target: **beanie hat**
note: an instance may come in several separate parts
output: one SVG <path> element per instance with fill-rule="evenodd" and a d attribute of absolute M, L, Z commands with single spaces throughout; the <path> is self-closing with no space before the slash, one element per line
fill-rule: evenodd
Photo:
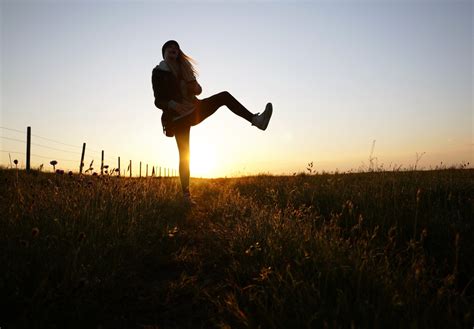
<path fill-rule="evenodd" d="M 167 40 L 169 41 L 165 42 L 162 48 L 162 55 L 164 59 L 164 57 L 165 49 L 169 46 L 173 45 L 173 44 L 178 47 L 178 49 L 180 48 L 178 42 L 174 40 Z"/>

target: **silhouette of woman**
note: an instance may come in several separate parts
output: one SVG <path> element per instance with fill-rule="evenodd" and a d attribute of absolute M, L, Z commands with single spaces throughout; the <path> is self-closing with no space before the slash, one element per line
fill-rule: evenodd
<path fill-rule="evenodd" d="M 176 40 L 168 40 L 162 47 L 163 60 L 152 70 L 152 84 L 155 100 L 154 105 L 163 111 L 161 118 L 164 134 L 169 137 L 175 136 L 179 153 L 179 172 L 184 201 L 188 204 L 194 204 L 189 189 L 190 168 L 189 164 L 190 160 L 190 127 L 198 124 L 211 115 L 220 107 L 226 105 L 232 112 L 248 121 L 253 125 L 262 130 L 266 129 L 272 114 L 272 104 L 268 103 L 263 113 L 254 114 L 249 111 L 228 92 L 224 91 L 200 100 L 195 96 L 201 94 L 202 89 L 196 79 L 197 72 L 194 65 L 194 60 L 183 52 Z"/>

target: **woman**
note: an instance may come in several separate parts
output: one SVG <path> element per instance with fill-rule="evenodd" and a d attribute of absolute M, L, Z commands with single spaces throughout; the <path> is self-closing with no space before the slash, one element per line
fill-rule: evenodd
<path fill-rule="evenodd" d="M 268 103 L 263 114 L 252 114 L 228 92 L 224 91 L 204 99 L 200 100 L 195 96 L 201 94 L 202 89 L 196 79 L 196 70 L 193 64 L 195 60 L 183 53 L 178 43 L 174 40 L 169 40 L 163 45 L 162 50 L 163 61 L 152 70 L 152 83 L 155 100 L 155 106 L 163 111 L 161 118 L 164 134 L 169 137 L 175 136 L 179 152 L 179 171 L 184 200 L 189 204 L 194 204 L 191 198 L 189 188 L 190 168 L 189 170 L 190 152 L 189 142 L 190 136 L 190 127 L 198 124 L 211 115 L 220 107 L 226 105 L 232 112 L 245 119 L 255 126 L 262 130 L 266 129 L 272 114 L 272 104 Z"/>

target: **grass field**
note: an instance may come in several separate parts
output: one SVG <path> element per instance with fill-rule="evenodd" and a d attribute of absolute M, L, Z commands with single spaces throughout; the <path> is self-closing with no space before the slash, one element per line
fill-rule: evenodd
<path fill-rule="evenodd" d="M 60 175 L 10 170 L 0 170 L 0 265 L 0 328 L 351 328 L 473 328 L 474 321 L 474 169 L 447 169 L 433 171 L 412 171 L 303 175 L 285 177 L 261 176 L 227 179 L 193 179 L 190 186 L 198 205 L 189 211 L 180 204 L 179 181 L 175 178 L 129 178 Z"/>

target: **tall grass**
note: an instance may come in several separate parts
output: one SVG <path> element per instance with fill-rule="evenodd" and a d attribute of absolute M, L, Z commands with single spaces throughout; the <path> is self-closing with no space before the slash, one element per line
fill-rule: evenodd
<path fill-rule="evenodd" d="M 193 180 L 190 186 L 199 206 L 189 210 L 180 203 L 179 182 L 175 179 L 128 179 L 115 177 L 67 176 L 39 173 L 28 175 L 21 171 L 1 170 L 0 175 L 1 186 L 0 261 L 4 270 L 0 273 L 0 326 L 38 328 L 64 327 L 147 328 L 449 328 L 471 327 L 474 322 L 474 246 L 473 242 L 474 170 L 457 170 L 301 175 L 286 177 L 260 176 L 231 179 Z"/>

